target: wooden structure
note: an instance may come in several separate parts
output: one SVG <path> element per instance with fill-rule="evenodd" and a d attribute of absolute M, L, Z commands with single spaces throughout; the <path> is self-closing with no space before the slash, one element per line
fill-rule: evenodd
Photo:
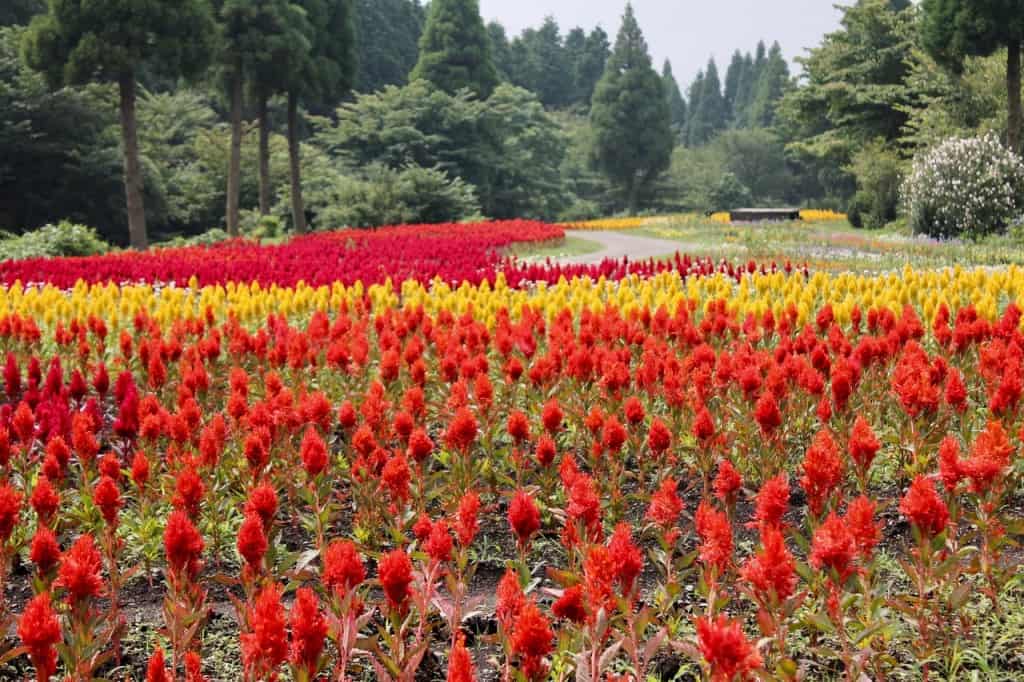
<path fill-rule="evenodd" d="M 765 221 L 778 222 L 800 220 L 800 213 L 799 209 L 791 208 L 781 208 L 777 209 L 769 208 L 742 208 L 730 210 L 730 222 L 760 222 Z"/>

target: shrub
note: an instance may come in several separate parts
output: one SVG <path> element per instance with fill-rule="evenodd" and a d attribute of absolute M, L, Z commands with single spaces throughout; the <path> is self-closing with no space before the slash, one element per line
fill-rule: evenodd
<path fill-rule="evenodd" d="M 746 206 L 752 204 L 752 196 L 750 191 L 737 177 L 734 173 L 726 171 L 722 176 L 718 184 L 712 191 L 710 197 L 712 208 L 724 210 Z"/>
<path fill-rule="evenodd" d="M 1002 231 L 1019 216 L 1024 205 L 1024 160 L 1002 145 L 996 136 L 991 134 L 982 137 L 947 140 L 914 160 L 912 172 L 902 186 L 903 197 L 913 231 L 940 238 L 963 236 L 973 238 Z"/>
<path fill-rule="evenodd" d="M 111 246 L 102 240 L 95 229 L 65 220 L 55 225 L 49 224 L 38 229 L 18 236 L 0 240 L 0 260 L 18 260 L 41 257 L 84 256 L 106 253 Z"/>
<path fill-rule="evenodd" d="M 897 153 L 887 147 L 883 141 L 878 141 L 865 147 L 855 155 L 849 170 L 856 178 L 858 190 L 851 203 L 848 213 L 851 224 L 855 227 L 865 227 L 871 229 L 881 228 L 896 218 L 899 201 L 899 191 L 901 179 L 901 161 Z"/>

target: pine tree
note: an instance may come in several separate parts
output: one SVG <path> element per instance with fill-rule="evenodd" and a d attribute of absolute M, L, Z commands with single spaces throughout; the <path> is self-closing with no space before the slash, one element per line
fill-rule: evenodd
<path fill-rule="evenodd" d="M 505 27 L 497 21 L 490 21 L 486 27 L 490 42 L 490 49 L 492 57 L 499 80 L 512 83 L 513 77 L 511 47 Z"/>
<path fill-rule="evenodd" d="M 355 12 L 358 62 L 354 88 L 361 92 L 374 92 L 388 85 L 401 85 L 406 83 L 410 72 L 418 61 L 418 45 L 423 29 L 423 11 L 419 3 L 408 0 L 356 0 Z"/>
<path fill-rule="evenodd" d="M 924 0 L 921 5 L 923 11 L 922 36 L 924 45 L 936 60 L 956 71 L 961 70 L 966 56 L 987 56 L 1004 47 L 1007 51 L 1006 78 L 1008 97 L 1007 146 L 1017 152 L 1021 149 L 1022 104 L 1021 93 L 1021 52 L 1024 41 L 1024 9 L 1020 0 Z"/>
<path fill-rule="evenodd" d="M 688 108 L 686 125 L 683 135 L 683 142 L 689 146 L 696 146 L 690 141 L 694 138 L 693 129 L 696 124 L 695 113 L 700 107 L 700 101 L 703 93 L 705 76 L 702 69 L 697 74 L 690 86 L 687 93 Z"/>
<path fill-rule="evenodd" d="M 567 105 L 571 99 L 573 87 L 573 75 L 571 65 L 562 40 L 559 27 L 553 17 L 547 16 L 541 28 L 529 34 L 529 40 L 525 41 L 531 66 L 530 71 L 535 79 L 525 87 L 536 93 L 541 101 L 546 107 L 555 108 Z"/>
<path fill-rule="evenodd" d="M 587 37 L 581 58 L 575 70 L 575 88 L 579 101 L 589 106 L 593 97 L 596 86 L 603 75 L 611 52 L 608 34 L 600 27 L 595 27 Z"/>
<path fill-rule="evenodd" d="M 735 110 L 740 86 L 740 82 L 743 75 L 744 61 L 742 53 L 737 49 L 733 54 L 729 65 L 726 74 L 724 86 L 724 95 L 729 121 L 733 120 L 735 116 Z"/>
<path fill-rule="evenodd" d="M 688 136 L 690 146 L 700 146 L 707 143 L 720 131 L 727 127 L 727 114 L 725 100 L 722 94 L 720 81 L 716 64 L 713 58 L 709 62 L 704 74 L 699 102 L 695 107 L 691 106 Z"/>
<path fill-rule="evenodd" d="M 663 66 L 662 75 L 663 86 L 669 105 L 672 125 L 677 137 L 681 135 L 686 126 L 687 110 L 686 103 L 683 98 L 677 82 L 674 77 L 670 61 L 666 59 Z"/>
<path fill-rule="evenodd" d="M 738 78 L 737 91 L 731 113 L 731 123 L 736 127 L 746 127 L 749 111 L 752 105 L 755 94 L 755 89 L 757 84 L 753 56 L 749 52 L 744 55 Z"/>
<path fill-rule="evenodd" d="M 631 4 L 627 4 L 615 46 L 604 73 L 595 90 L 591 112 L 591 122 L 594 133 L 594 156 L 597 166 L 624 195 L 630 212 L 636 214 L 642 194 L 669 166 L 673 145 L 669 106 L 663 90 L 662 80 L 653 68 L 648 48 L 634 14 Z"/>
<path fill-rule="evenodd" d="M 774 124 L 777 104 L 790 85 L 790 78 L 789 67 L 782 53 L 779 43 L 774 42 L 769 52 L 760 76 L 751 109 L 748 113 L 748 121 L 752 127 L 769 127 Z"/>
<path fill-rule="evenodd" d="M 29 22 L 33 16 L 46 10 L 46 5 L 44 0 L 4 0 L 0 9 L 0 27 L 12 25 L 23 25 Z"/>
<path fill-rule="evenodd" d="M 478 0 L 433 0 L 430 4 L 429 12 L 420 45 L 419 61 L 409 78 L 426 80 L 445 92 L 452 93 L 467 87 L 482 98 L 488 97 L 498 83 L 498 77 L 490 51 L 490 40 L 480 14 Z"/>
<path fill-rule="evenodd" d="M 138 142 L 136 107 L 137 77 L 143 71 L 162 74 L 172 78 L 198 76 L 209 63 L 216 29 L 210 6 L 206 0 L 135 0 L 129 3 L 91 0 L 50 0 L 47 13 L 36 16 L 25 36 L 24 52 L 28 62 L 34 69 L 43 72 L 52 87 L 96 81 L 114 82 L 118 84 L 127 211 L 131 246 L 137 249 L 147 249 L 148 241 L 143 193 L 144 180 Z"/>

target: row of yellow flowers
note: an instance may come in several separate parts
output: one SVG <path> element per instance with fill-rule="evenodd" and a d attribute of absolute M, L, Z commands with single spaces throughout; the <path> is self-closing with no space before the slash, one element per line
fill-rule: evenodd
<path fill-rule="evenodd" d="M 561 223 L 561 227 L 568 229 L 594 231 L 618 231 L 678 224 L 689 225 L 705 221 L 720 224 L 731 224 L 730 214 L 726 212 L 718 212 L 706 217 L 698 214 L 679 214 L 650 217 L 634 217 L 610 218 L 587 221 Z M 829 210 L 811 209 L 805 209 L 800 211 L 801 220 L 806 223 L 835 222 L 846 221 L 847 215 Z"/>
<path fill-rule="evenodd" d="M 748 275 L 738 282 L 725 275 L 684 278 L 672 271 L 647 279 L 633 276 L 621 281 L 578 279 L 524 289 L 509 288 L 501 275 L 494 284 L 452 286 L 438 281 L 428 287 L 414 281 L 376 285 L 330 286 L 262 287 L 256 283 L 196 288 L 155 288 L 150 286 L 80 285 L 67 292 L 52 286 L 24 289 L 18 285 L 0 289 L 0 316 L 13 313 L 30 317 L 46 327 L 97 316 L 113 328 L 129 325 L 138 311 L 146 311 L 163 325 L 203 314 L 208 308 L 220 320 L 232 314 L 248 325 L 260 325 L 271 312 L 301 320 L 316 310 L 330 311 L 366 298 L 377 312 L 401 306 L 421 306 L 431 314 L 443 310 L 461 314 L 471 310 L 478 318 L 493 324 L 500 309 L 508 309 L 516 316 L 526 305 L 552 316 L 567 308 L 576 314 L 584 309 L 599 310 L 611 304 L 627 313 L 645 308 L 653 310 L 665 305 L 671 311 L 683 300 L 694 300 L 702 304 L 725 299 L 730 309 L 743 315 L 771 310 L 777 315 L 792 305 L 799 311 L 801 322 L 807 322 L 825 303 L 831 303 L 839 321 L 848 321 L 854 308 L 886 307 L 897 314 L 909 303 L 929 322 L 943 302 L 953 310 L 971 303 L 984 318 L 996 319 L 1009 301 L 1024 300 L 1024 268 L 1013 266 L 1000 270 L 954 268 L 938 271 L 916 271 L 911 269 L 880 275 L 814 273 L 811 277 L 784 273 Z"/>

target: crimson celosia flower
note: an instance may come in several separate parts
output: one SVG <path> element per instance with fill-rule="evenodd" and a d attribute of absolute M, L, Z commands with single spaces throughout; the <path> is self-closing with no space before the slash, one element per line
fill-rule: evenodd
<path fill-rule="evenodd" d="M 550 466 L 553 462 L 557 455 L 557 447 L 553 438 L 549 434 L 545 433 L 540 436 L 537 442 L 535 453 L 538 462 L 541 466 L 546 467 Z"/>
<path fill-rule="evenodd" d="M 278 505 L 278 498 L 275 489 L 268 483 L 264 483 L 251 489 L 244 507 L 245 514 L 254 513 L 260 517 L 263 522 L 265 527 L 269 527 L 277 513 Z"/>
<path fill-rule="evenodd" d="M 832 511 L 821 526 L 816 529 L 813 536 L 810 557 L 811 564 L 818 569 L 830 569 L 836 571 L 839 575 L 841 580 L 845 580 L 853 571 L 853 563 L 857 549 L 856 542 L 845 520 Z"/>
<path fill-rule="evenodd" d="M 618 453 L 622 448 L 628 436 L 626 429 L 615 415 L 610 415 L 605 421 L 602 430 L 602 438 L 601 443 L 604 449 L 611 453 Z"/>
<path fill-rule="evenodd" d="M 185 512 L 192 518 L 197 518 L 199 514 L 199 509 L 204 497 L 206 490 L 204 483 L 194 467 L 189 465 L 183 468 L 176 477 L 175 492 L 172 502 L 176 508 Z"/>
<path fill-rule="evenodd" d="M 190 651 L 184 656 L 185 670 L 185 682 L 207 682 L 207 680 L 202 674 L 201 668 L 202 666 L 201 659 L 198 653 L 194 651 Z"/>
<path fill-rule="evenodd" d="M 964 383 L 962 373 L 956 369 L 951 369 L 948 376 L 945 391 L 945 401 L 958 412 L 963 412 L 967 406 L 967 389 Z"/>
<path fill-rule="evenodd" d="M 113 451 L 109 451 L 100 459 L 99 466 L 100 475 L 109 477 L 119 484 L 122 478 L 121 463 L 120 458 Z"/>
<path fill-rule="evenodd" d="M 511 641 L 512 653 L 518 657 L 518 669 L 527 679 L 534 680 L 543 679 L 547 674 L 547 665 L 544 659 L 552 650 L 554 636 L 548 620 L 532 600 L 528 600 L 520 611 L 513 626 Z"/>
<path fill-rule="evenodd" d="M 403 455 L 397 454 L 388 459 L 381 472 L 381 481 L 387 489 L 394 501 L 403 503 L 409 499 L 411 474 L 407 461 Z"/>
<path fill-rule="evenodd" d="M 713 508 L 707 501 L 702 501 L 698 508 L 695 517 L 696 530 L 702 541 L 699 550 L 700 558 L 707 568 L 715 568 L 720 575 L 725 571 L 731 560 L 733 548 L 733 540 L 732 529 L 726 514 Z"/>
<path fill-rule="evenodd" d="M 717 498 L 727 504 L 733 503 L 736 495 L 742 487 L 743 482 L 740 474 L 736 469 L 730 460 L 724 459 L 719 463 L 717 475 L 713 483 L 713 488 Z"/>
<path fill-rule="evenodd" d="M 554 434 L 561 430 L 564 419 L 564 413 L 556 398 L 552 398 L 543 406 L 542 413 L 542 422 L 544 427 L 549 433 Z"/>
<path fill-rule="evenodd" d="M 758 400 L 755 406 L 754 417 L 759 425 L 762 432 L 766 435 L 771 435 L 782 423 L 782 417 L 775 396 L 769 391 L 765 391 Z"/>
<path fill-rule="evenodd" d="M 869 558 L 881 539 L 881 530 L 875 521 L 876 504 L 866 496 L 861 496 L 849 503 L 844 519 L 856 543 L 858 551 L 865 559 Z"/>
<path fill-rule="evenodd" d="M 701 617 L 697 619 L 696 626 L 699 650 L 710 668 L 710 679 L 714 682 L 730 682 L 736 679 L 749 679 L 751 673 L 761 668 L 763 661 L 755 647 L 745 636 L 739 623 L 728 619 L 723 613 L 715 619 Z"/>
<path fill-rule="evenodd" d="M 585 474 L 581 474 L 573 481 L 569 494 L 569 502 L 567 510 L 570 519 L 581 522 L 592 535 L 600 534 L 601 514 L 600 500 L 597 493 L 596 485 L 592 478 Z"/>
<path fill-rule="evenodd" d="M 560 597 L 556 600 L 552 606 L 552 613 L 558 618 L 568 620 L 577 624 L 581 624 L 587 620 L 587 611 L 584 600 L 584 591 L 582 585 L 576 585 L 566 589 Z"/>
<path fill-rule="evenodd" d="M 711 439 L 715 434 L 715 426 L 712 415 L 706 406 L 701 406 L 700 410 L 698 411 L 693 424 L 692 431 L 693 435 L 700 441 L 705 443 Z"/>
<path fill-rule="evenodd" d="M 986 494 L 991 486 L 1005 474 L 1009 468 L 1013 448 L 1000 421 L 991 419 L 982 433 L 978 435 L 971 449 L 969 458 L 960 464 L 960 470 L 970 481 L 971 493 Z"/>
<path fill-rule="evenodd" d="M 262 521 L 257 514 L 246 514 L 237 536 L 237 547 L 239 554 L 246 562 L 251 569 L 258 572 L 264 556 L 268 548 L 268 541 L 264 529 Z"/>
<path fill-rule="evenodd" d="M 326 469 L 328 462 L 327 446 L 314 427 L 308 426 L 300 446 L 300 456 L 304 467 L 307 473 L 311 478 L 315 478 Z"/>
<path fill-rule="evenodd" d="M 413 526 L 412 530 L 415 537 L 422 543 L 426 542 L 433 528 L 433 524 L 429 516 L 426 512 L 421 512 Z"/>
<path fill-rule="evenodd" d="M 281 600 L 282 589 L 279 585 L 271 583 L 264 587 L 257 595 L 253 605 L 249 608 L 247 616 L 249 631 L 241 634 L 241 643 L 243 663 L 255 680 L 274 676 L 276 670 L 288 657 L 288 643 L 285 620 L 285 613 Z"/>
<path fill-rule="evenodd" d="M 146 682 L 173 682 L 174 677 L 167 669 L 165 661 L 165 656 L 163 648 L 158 646 L 154 651 L 147 664 L 146 678 Z"/>
<path fill-rule="evenodd" d="M 939 476 L 948 492 L 953 492 L 965 475 L 961 458 L 962 452 L 958 441 L 952 436 L 947 436 L 941 443 L 939 449 Z"/>
<path fill-rule="evenodd" d="M 496 607 L 495 611 L 498 622 L 503 630 L 509 631 L 517 618 L 525 603 L 525 597 L 516 571 L 508 568 L 499 582 L 496 592 Z"/>
<path fill-rule="evenodd" d="M 142 450 L 137 450 L 133 456 L 131 470 L 131 476 L 133 481 L 139 489 L 144 488 L 149 479 L 150 469 L 149 461 Z"/>
<path fill-rule="evenodd" d="M 316 594 L 309 587 L 301 587 L 296 591 L 295 598 L 290 614 L 290 621 L 292 637 L 289 661 L 294 665 L 305 671 L 309 679 L 313 679 L 318 669 L 319 658 L 323 650 L 328 628 L 326 620 L 321 612 Z"/>
<path fill-rule="evenodd" d="M 168 519 L 164 536 L 164 547 L 168 565 L 172 572 L 177 575 L 185 575 L 190 578 L 197 574 L 199 558 L 205 546 L 202 537 L 188 516 L 183 512 L 179 510 L 171 513 Z"/>
<path fill-rule="evenodd" d="M 628 523 L 623 522 L 618 524 L 609 540 L 609 550 L 613 563 L 616 576 L 621 586 L 624 595 L 631 593 L 636 578 L 643 569 L 643 554 L 633 541 L 630 527 Z"/>
<path fill-rule="evenodd" d="M 30 559 L 37 567 L 39 574 L 46 575 L 56 566 L 60 559 L 61 551 L 55 535 L 46 525 L 39 525 L 32 541 L 30 551 Z"/>
<path fill-rule="evenodd" d="M 432 454 L 434 448 L 434 444 L 425 430 L 418 428 L 412 432 L 409 438 L 408 452 L 410 457 L 416 462 L 421 463 Z"/>
<path fill-rule="evenodd" d="M 445 520 L 441 519 L 432 525 L 430 533 L 424 545 L 424 549 L 433 561 L 441 563 L 450 561 L 453 543 L 448 524 Z"/>
<path fill-rule="evenodd" d="M 343 540 L 336 540 L 327 547 L 324 556 L 324 562 L 321 580 L 325 586 L 337 592 L 345 593 L 363 582 L 366 576 L 365 567 L 358 553 L 356 546 L 351 541 Z"/>
<path fill-rule="evenodd" d="M 91 535 L 87 534 L 81 536 L 62 556 L 57 579 L 54 585 L 67 590 L 67 601 L 74 606 L 87 599 L 100 596 L 103 590 L 102 567 L 101 556 Z"/>
<path fill-rule="evenodd" d="M 523 490 L 518 490 L 513 497 L 508 509 L 508 520 L 521 548 L 527 548 L 533 535 L 540 529 L 541 524 L 540 513 L 532 497 Z"/>
<path fill-rule="evenodd" d="M 642 402 L 635 396 L 628 397 L 623 406 L 623 412 L 628 423 L 634 426 L 644 421 L 646 415 Z"/>
<path fill-rule="evenodd" d="M 616 579 L 616 566 L 610 550 L 605 545 L 595 544 L 588 548 L 584 562 L 584 584 L 588 602 L 593 612 L 603 608 L 608 614 L 616 609 L 616 600 L 614 588 L 614 583 Z"/>
<path fill-rule="evenodd" d="M 521 444 L 530 438 L 529 422 L 527 416 L 523 413 L 519 411 L 513 411 L 508 415 L 506 429 L 508 433 L 516 442 Z"/>
<path fill-rule="evenodd" d="M 18 635 L 26 649 L 30 659 L 36 670 L 36 682 L 48 682 L 56 672 L 57 664 L 57 652 L 54 646 L 62 641 L 62 635 L 60 623 L 52 605 L 49 593 L 44 592 L 32 598 L 26 605 L 18 623 Z"/>
<path fill-rule="evenodd" d="M 651 422 L 648 432 L 647 445 L 654 454 L 660 455 L 666 452 L 671 446 L 672 438 L 670 430 L 667 426 L 661 419 L 656 417 Z"/>
<path fill-rule="evenodd" d="M 866 472 L 870 467 L 881 446 L 870 425 L 863 416 L 859 415 L 856 418 L 850 434 L 848 447 L 851 458 L 860 470 Z"/>
<path fill-rule="evenodd" d="M 790 495 L 787 474 L 781 473 L 763 484 L 755 499 L 755 522 L 761 526 L 780 526 L 784 515 L 788 511 Z"/>
<path fill-rule="evenodd" d="M 93 499 L 95 504 L 99 508 L 106 523 L 112 527 L 116 527 L 118 513 L 123 505 L 123 501 L 121 497 L 119 488 L 113 478 L 104 475 L 96 487 L 93 493 Z"/>
<path fill-rule="evenodd" d="M 471 491 L 463 495 L 458 508 L 455 525 L 456 536 L 460 544 L 464 547 L 471 545 L 479 529 L 478 516 L 480 508 L 480 498 L 475 492 Z"/>
<path fill-rule="evenodd" d="M 60 504 L 60 499 L 59 495 L 47 477 L 40 477 L 33 491 L 30 499 L 30 503 L 37 515 L 41 524 L 49 525 Z"/>
<path fill-rule="evenodd" d="M 454 645 L 449 656 L 446 682 L 475 682 L 476 678 L 476 672 L 470 654 L 465 645 L 465 640 L 464 635 L 460 632 L 456 636 Z"/>
<path fill-rule="evenodd" d="M 761 530 L 761 551 L 747 561 L 740 570 L 740 575 L 750 584 L 764 602 L 770 602 L 773 594 L 780 600 L 784 600 L 793 594 L 796 584 L 795 561 L 786 547 L 782 532 L 774 525 L 764 525 Z"/>
<path fill-rule="evenodd" d="M 684 505 L 678 494 L 678 484 L 674 478 L 666 478 L 652 496 L 645 518 L 659 525 L 663 530 L 667 530 L 675 526 L 683 510 Z"/>
<path fill-rule="evenodd" d="M 937 535 L 945 530 L 949 520 L 949 513 L 946 504 L 936 490 L 933 481 L 925 475 L 918 475 L 911 484 L 906 494 L 902 499 L 899 507 L 902 514 L 927 537 Z"/>
<path fill-rule="evenodd" d="M 816 435 L 805 456 L 803 463 L 803 475 L 800 481 L 801 486 L 806 492 L 809 506 L 813 514 L 820 515 L 829 497 L 842 481 L 843 467 L 838 448 L 828 430 L 821 430 Z"/>
<path fill-rule="evenodd" d="M 390 608 L 404 613 L 407 601 L 411 593 L 410 586 L 412 582 L 412 564 L 407 553 L 399 548 L 382 557 L 378 565 L 378 577 Z"/>
<path fill-rule="evenodd" d="M 478 426 L 476 418 L 468 408 L 463 407 L 458 409 L 451 421 L 445 435 L 445 442 L 448 447 L 466 454 L 477 438 Z"/>

